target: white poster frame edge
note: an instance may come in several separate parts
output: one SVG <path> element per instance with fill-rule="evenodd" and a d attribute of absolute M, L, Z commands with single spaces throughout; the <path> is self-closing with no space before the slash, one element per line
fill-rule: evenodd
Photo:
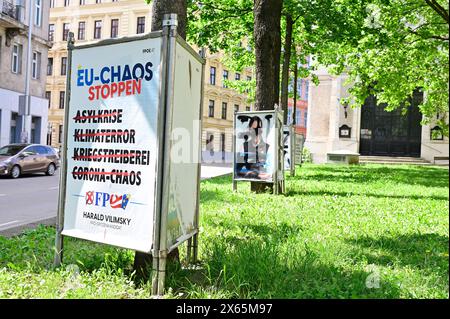
<path fill-rule="evenodd" d="M 198 141 L 199 141 L 198 154 L 198 159 L 197 182 L 196 211 L 194 215 L 194 227 L 192 231 L 177 238 L 174 244 L 167 247 L 167 253 L 171 252 L 185 241 L 197 236 L 199 232 L 199 209 L 200 191 L 201 169 L 201 144 L 202 128 L 201 123 L 203 111 L 203 105 L 204 85 L 203 87 L 204 76 L 205 60 L 199 56 L 179 34 L 176 34 L 173 49 L 173 61 L 175 61 L 176 47 L 177 42 L 185 49 L 202 65 L 201 84 L 201 93 L 198 118 L 200 122 Z M 173 114 L 173 82 L 170 82 L 171 87 L 170 92 L 171 96 L 170 115 L 170 122 L 169 120 L 170 127 L 169 132 L 172 132 Z M 194 260 L 196 260 L 196 254 L 198 246 L 197 242 L 197 238 L 194 238 L 193 249 L 194 247 Z M 170 71 L 172 73 L 171 77 L 174 78 L 175 70 L 173 67 Z M 169 202 L 168 192 L 166 192 L 166 198 L 163 200 Z M 167 241 L 167 234 L 165 234 L 165 241 Z M 168 210 L 164 213 L 167 217 Z"/>
<path fill-rule="evenodd" d="M 236 154 L 235 146 L 236 142 L 236 119 L 237 115 L 244 114 L 273 113 L 277 120 L 279 111 L 276 109 L 272 110 L 245 111 L 235 112 L 234 111 L 233 126 L 233 168 L 232 172 L 233 190 L 237 190 L 237 184 L 234 184 L 239 181 L 248 182 L 253 182 L 270 184 L 274 183 L 278 181 L 276 172 L 278 170 L 276 169 L 273 175 L 271 180 L 261 180 L 245 178 L 236 178 L 235 174 Z M 275 141 L 277 141 L 279 128 L 277 122 L 279 121 L 275 121 Z M 274 153 L 275 159 L 274 163 L 277 163 L 277 152 Z"/>
<path fill-rule="evenodd" d="M 102 46 L 112 45 L 141 40 L 156 38 L 162 38 L 161 47 L 160 66 L 163 67 L 165 56 L 163 52 L 164 46 L 164 38 L 163 31 L 154 31 L 142 35 L 103 40 L 92 43 L 80 45 L 75 45 L 74 33 L 70 31 L 67 48 L 68 50 L 68 60 L 66 82 L 66 89 L 65 106 L 63 126 L 63 146 L 61 150 L 61 156 L 63 160 L 60 173 L 60 183 L 58 199 L 57 218 L 55 246 L 55 254 L 54 265 L 58 266 L 62 263 L 63 255 L 63 237 L 71 235 L 63 235 L 64 227 L 65 202 L 67 186 L 67 150 L 68 128 L 68 119 L 70 111 L 72 56 L 73 51 Z M 156 171 L 155 188 L 154 218 L 158 215 L 158 188 L 161 183 L 162 174 L 158 174 L 159 163 L 163 161 L 161 154 L 161 139 L 158 138 L 156 163 L 155 167 Z M 159 134 L 163 128 L 160 121 L 162 114 L 164 111 L 162 107 L 161 94 L 163 90 L 163 80 L 166 75 L 162 71 L 159 81 L 159 99 L 157 131 Z M 141 251 L 145 253 L 155 252 L 155 240 L 159 238 L 158 233 L 159 226 L 154 221 L 153 240 L 153 248 L 148 251 Z M 138 251 L 124 246 L 110 245 L 111 246 L 123 248 Z M 97 243 L 99 242 L 93 240 L 79 238 L 81 239 Z"/>

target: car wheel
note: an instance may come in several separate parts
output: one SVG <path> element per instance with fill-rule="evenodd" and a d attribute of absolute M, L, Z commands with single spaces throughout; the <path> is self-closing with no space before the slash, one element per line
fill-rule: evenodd
<path fill-rule="evenodd" d="M 54 164 L 49 164 L 49 166 L 48 166 L 46 171 L 46 175 L 51 176 L 52 176 L 56 173 L 55 172 L 56 169 Z"/>
<path fill-rule="evenodd" d="M 15 167 L 14 165 L 11 171 L 11 177 L 15 179 L 19 177 L 21 173 L 21 170 L 19 166 L 15 165 Z"/>

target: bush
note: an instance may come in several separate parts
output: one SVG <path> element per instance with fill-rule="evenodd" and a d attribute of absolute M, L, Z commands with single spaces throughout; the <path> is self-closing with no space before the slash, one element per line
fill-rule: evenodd
<path fill-rule="evenodd" d="M 303 147 L 302 152 L 302 163 L 311 163 L 312 161 L 312 159 L 310 151 L 305 147 Z"/>

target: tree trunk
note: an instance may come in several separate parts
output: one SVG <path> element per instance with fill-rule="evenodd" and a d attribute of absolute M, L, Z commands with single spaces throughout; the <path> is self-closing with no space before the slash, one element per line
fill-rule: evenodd
<path fill-rule="evenodd" d="M 256 110 L 274 110 L 274 104 L 279 104 L 279 77 L 280 69 L 281 39 L 280 24 L 282 4 L 282 0 L 254 0 L 254 27 L 255 59 L 256 86 L 255 107 Z"/>
<path fill-rule="evenodd" d="M 152 21 L 151 30 L 153 31 L 162 30 L 162 22 L 164 14 L 168 14 L 173 13 L 177 14 L 178 18 L 178 24 L 177 31 L 180 36 L 184 39 L 186 39 L 187 21 L 187 0 L 153 0 L 152 5 Z"/>
<path fill-rule="evenodd" d="M 297 109 L 296 105 L 297 99 L 297 88 L 298 82 L 297 84 L 298 78 L 298 63 L 297 59 L 296 50 L 294 50 L 294 65 L 295 63 L 294 70 L 294 82 L 293 87 L 294 85 L 293 92 L 293 109 L 292 116 L 293 116 L 292 120 L 292 124 L 294 128 L 294 132 L 295 132 L 296 122 L 296 117 Z"/>
<path fill-rule="evenodd" d="M 280 25 L 282 5 L 282 0 L 254 0 L 254 31 L 255 53 L 256 92 L 255 99 L 255 110 L 273 110 L 275 104 L 279 104 L 279 80 L 280 66 L 281 44 L 281 34 Z M 251 182 L 251 190 L 257 192 L 264 192 L 268 186 L 273 189 L 273 185 L 265 183 Z"/>
<path fill-rule="evenodd" d="M 284 116 L 283 118 L 284 124 L 288 124 L 287 117 L 288 119 L 288 97 L 289 75 L 289 70 L 291 55 L 292 38 L 293 20 L 291 16 L 288 13 L 286 16 L 286 28 L 285 33 L 286 31 L 284 46 L 284 51 L 282 72 L 281 89 L 281 107 L 284 112 Z"/>
<path fill-rule="evenodd" d="M 151 31 L 155 31 L 162 30 L 162 23 L 164 14 L 176 13 L 178 21 L 177 32 L 184 39 L 186 38 L 187 18 L 187 0 L 153 0 L 152 7 L 152 18 Z M 136 272 L 136 278 L 139 280 L 148 280 L 152 264 L 153 258 L 151 254 L 136 251 L 135 255 L 133 268 Z M 177 247 L 167 256 L 168 260 L 179 262 L 179 252 Z"/>

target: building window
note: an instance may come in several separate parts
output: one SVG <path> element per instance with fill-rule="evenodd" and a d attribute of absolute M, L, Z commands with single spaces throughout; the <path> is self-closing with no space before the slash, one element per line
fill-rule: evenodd
<path fill-rule="evenodd" d="M 79 3 L 79 5 L 85 5 L 85 0 L 80 0 Z"/>
<path fill-rule="evenodd" d="M 65 91 L 60 91 L 59 105 L 59 109 L 64 109 L 65 99 Z"/>
<path fill-rule="evenodd" d="M 67 74 L 67 57 L 62 57 L 61 60 L 61 75 L 64 76 Z"/>
<path fill-rule="evenodd" d="M 54 8 L 55 6 L 55 0 L 50 0 L 50 8 Z"/>
<path fill-rule="evenodd" d="M 63 125 L 59 125 L 58 139 L 58 143 L 62 143 L 63 131 Z"/>
<path fill-rule="evenodd" d="M 50 108 L 51 104 L 51 91 L 46 91 L 45 93 L 45 97 L 48 101 L 48 108 Z"/>
<path fill-rule="evenodd" d="M 222 119 L 226 119 L 227 117 L 227 104 L 226 102 L 222 102 Z"/>
<path fill-rule="evenodd" d="M 235 80 L 238 80 L 236 81 L 240 80 L 240 73 L 237 73 L 236 71 L 235 76 Z"/>
<path fill-rule="evenodd" d="M 221 140 L 220 142 L 221 146 L 222 160 L 225 160 L 225 133 L 221 133 Z"/>
<path fill-rule="evenodd" d="M 116 38 L 118 37 L 119 23 L 119 19 L 112 19 L 111 22 L 111 38 Z"/>
<path fill-rule="evenodd" d="M 214 102 L 215 104 L 214 100 L 209 100 L 209 111 L 208 116 L 210 117 L 214 117 Z"/>
<path fill-rule="evenodd" d="M 50 41 L 54 41 L 54 24 L 49 24 L 48 35 L 48 40 Z"/>
<path fill-rule="evenodd" d="M 309 95 L 309 81 L 304 81 L 306 82 L 305 93 L 305 99 L 307 102 Z"/>
<path fill-rule="evenodd" d="M 214 154 L 214 137 L 213 133 L 207 132 L 206 135 L 207 136 L 206 141 L 206 150 L 209 151 L 210 155 L 213 156 Z"/>
<path fill-rule="evenodd" d="M 246 78 L 249 83 L 252 79 L 252 77 L 251 76 L 247 76 Z M 244 91 L 247 93 L 249 93 L 249 89 L 248 88 Z"/>
<path fill-rule="evenodd" d="M 227 70 L 223 70 L 223 88 L 227 88 L 227 86 L 225 82 L 228 80 L 228 76 L 229 74 Z"/>
<path fill-rule="evenodd" d="M 307 111 L 304 111 L 304 126 L 307 127 Z"/>
<path fill-rule="evenodd" d="M 78 25 L 78 40 L 85 40 L 85 23 L 84 21 L 80 21 Z"/>
<path fill-rule="evenodd" d="M 299 79 L 301 80 L 297 82 L 297 88 L 299 99 L 304 100 L 304 97 L 302 96 L 303 90 L 303 79 Z"/>
<path fill-rule="evenodd" d="M 101 34 L 102 22 L 101 20 L 96 20 L 95 22 L 94 35 L 94 39 L 99 39 L 101 38 Z"/>
<path fill-rule="evenodd" d="M 235 112 L 239 112 L 239 105 L 237 104 L 234 105 L 234 110 Z"/>
<path fill-rule="evenodd" d="M 13 73 L 19 74 L 21 73 L 22 63 L 22 45 L 18 44 L 14 44 L 13 47 L 12 54 L 11 69 Z"/>
<path fill-rule="evenodd" d="M 66 7 L 70 5 L 70 0 L 64 0 L 64 6 Z"/>
<path fill-rule="evenodd" d="M 295 124 L 301 126 L 302 126 L 301 123 L 302 125 L 301 120 L 301 110 L 299 109 L 297 109 L 295 117 Z"/>
<path fill-rule="evenodd" d="M 214 67 L 210 67 L 210 83 L 211 85 L 215 85 L 216 79 L 216 68 Z"/>
<path fill-rule="evenodd" d="M 41 57 L 41 53 L 34 51 L 32 54 L 32 78 L 35 79 L 39 79 L 40 77 L 40 73 Z"/>
<path fill-rule="evenodd" d="M 62 40 L 65 41 L 67 41 L 70 27 L 70 24 L 68 23 L 63 23 L 63 36 Z"/>
<path fill-rule="evenodd" d="M 136 33 L 138 34 L 146 32 L 145 31 L 145 17 L 138 17 L 137 20 L 137 29 Z"/>
<path fill-rule="evenodd" d="M 19 140 L 19 136 L 17 130 L 17 125 L 19 120 L 18 113 L 14 112 L 11 112 L 11 116 L 10 135 L 10 143 L 17 143 Z"/>
<path fill-rule="evenodd" d="M 96 4 L 100 4 L 101 2 L 101 0 L 96 0 Z"/>
<path fill-rule="evenodd" d="M 36 26 L 40 27 L 42 23 L 42 0 L 35 0 L 35 20 L 34 22 Z"/>
<path fill-rule="evenodd" d="M 444 140 L 444 137 L 442 128 L 438 126 L 434 126 L 430 131 L 430 140 Z"/>
<path fill-rule="evenodd" d="M 246 106 L 246 111 L 250 111 L 251 110 L 250 106 Z"/>

